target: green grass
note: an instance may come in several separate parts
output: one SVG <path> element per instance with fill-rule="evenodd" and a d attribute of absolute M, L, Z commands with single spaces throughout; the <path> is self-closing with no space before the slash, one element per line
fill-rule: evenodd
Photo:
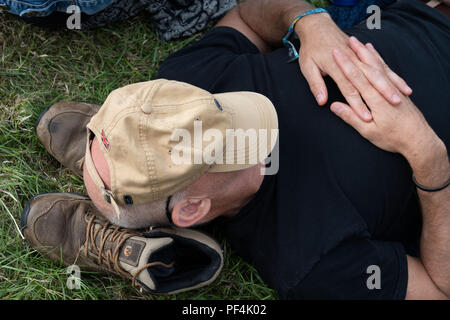
<path fill-rule="evenodd" d="M 206 288 L 171 296 L 157 296 L 144 293 L 131 287 L 131 282 L 112 275 L 82 273 L 82 290 L 68 290 L 66 284 L 67 276 L 65 268 L 46 259 L 25 244 L 17 232 L 10 213 L 18 224 L 24 204 L 34 195 L 43 192 L 85 192 L 82 181 L 65 169 L 44 150 L 34 132 L 34 124 L 41 111 L 46 107 L 61 100 L 87 101 L 101 104 L 113 89 L 129 84 L 154 78 L 160 64 L 168 55 L 198 39 L 201 35 L 168 43 L 159 41 L 146 15 L 101 29 L 89 32 L 49 31 L 29 25 L 6 13 L 0 13 L 0 299 L 268 299 L 276 297 L 273 290 L 266 287 L 255 270 L 226 247 L 226 262 L 224 270 L 216 281 Z"/>
<path fill-rule="evenodd" d="M 67 277 L 65 268 L 44 258 L 25 244 L 16 229 L 13 219 L 18 223 L 24 205 L 33 195 L 44 192 L 74 192 L 85 193 L 82 181 L 71 174 L 46 152 L 35 135 L 34 124 L 41 111 L 48 106 L 61 100 L 84 101 L 101 104 L 113 89 L 132 83 L 149 80 L 155 77 L 159 65 L 169 54 L 199 39 L 201 35 L 166 43 L 158 39 L 145 14 L 130 20 L 89 32 L 55 31 L 44 30 L 27 24 L 8 14 L 0 12 L 0 299 L 276 299 L 276 293 L 265 285 L 254 268 L 243 261 L 223 243 L 226 253 L 224 270 L 216 281 L 206 288 L 171 296 L 157 296 L 145 293 L 131 287 L 131 282 L 111 275 L 82 273 L 82 290 L 69 290 L 66 285 Z M 323 0 L 317 0 L 316 4 L 323 6 Z"/>

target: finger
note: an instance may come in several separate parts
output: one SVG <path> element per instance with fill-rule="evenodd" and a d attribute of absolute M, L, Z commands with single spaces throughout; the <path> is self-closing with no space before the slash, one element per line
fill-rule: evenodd
<path fill-rule="evenodd" d="M 384 60 L 378 52 L 371 43 L 368 43 L 365 45 L 369 50 L 373 54 L 384 64 L 386 64 Z"/>
<path fill-rule="evenodd" d="M 372 112 L 376 112 L 376 110 L 379 110 L 385 106 L 391 106 L 382 95 L 373 86 L 371 82 L 367 77 L 368 70 L 369 66 L 357 60 L 357 65 L 345 54 L 337 49 L 333 49 L 333 56 L 337 64 L 347 78 L 356 88 L 364 99 L 368 106 L 371 108 Z M 375 68 L 372 72 L 378 71 Z"/>
<path fill-rule="evenodd" d="M 412 94 L 413 91 L 412 90 L 403 79 L 394 72 L 388 68 L 387 73 L 387 74 L 390 79 L 401 93 L 408 96 Z"/>
<path fill-rule="evenodd" d="M 319 69 L 314 62 L 302 62 L 300 59 L 300 68 L 303 74 L 309 85 L 310 89 L 316 100 L 319 105 L 324 105 L 327 101 L 327 89 L 320 70 Z"/>
<path fill-rule="evenodd" d="M 355 129 L 361 134 L 364 128 L 364 127 L 368 125 L 369 124 L 365 122 L 359 118 L 359 117 L 351 107 L 343 103 L 339 102 L 333 102 L 330 107 L 330 110 L 343 120 L 345 122 L 351 126 Z"/>
<path fill-rule="evenodd" d="M 358 90 L 352 83 L 345 75 L 338 65 L 336 65 L 330 68 L 332 69 L 329 71 L 330 75 L 335 82 L 348 103 L 363 121 L 372 121 L 372 116 L 369 110 L 363 101 Z"/>
<path fill-rule="evenodd" d="M 332 53 L 336 63 L 349 81 L 351 82 L 360 93 L 366 90 L 371 88 L 371 85 L 364 74 L 346 54 L 335 48 Z"/>
<path fill-rule="evenodd" d="M 365 121 L 369 122 L 373 119 L 371 113 L 362 99 L 359 92 L 356 88 L 345 76 L 341 71 L 339 74 L 330 75 L 337 84 L 344 97 L 348 103 L 360 118 Z"/>
<path fill-rule="evenodd" d="M 368 49 L 370 53 L 372 53 L 381 63 L 384 67 L 389 78 L 394 84 L 400 92 L 404 94 L 405 95 L 409 95 L 412 93 L 412 89 L 407 85 L 405 81 L 389 68 L 389 66 L 385 63 L 383 59 L 378 52 L 371 43 L 367 43 L 364 47 Z M 354 40 L 351 41 L 354 42 Z M 362 45 L 361 42 L 360 45 Z"/>
<path fill-rule="evenodd" d="M 412 90 L 403 79 L 394 72 L 387 66 L 382 58 L 379 54 L 375 49 L 371 43 L 367 43 L 365 46 L 369 49 L 370 52 L 377 56 L 378 59 L 380 59 L 384 65 L 387 71 L 388 76 L 391 80 L 401 92 L 405 95 L 410 95 L 412 94 Z"/>
<path fill-rule="evenodd" d="M 349 44 L 351 48 L 362 62 L 374 66 L 384 67 L 383 66 L 385 63 L 384 62 L 379 55 L 375 55 L 359 41 L 356 37 L 352 36 L 350 37 L 349 38 Z"/>
<path fill-rule="evenodd" d="M 378 93 L 376 91 L 372 86 L 365 76 L 363 72 L 354 64 L 348 56 L 344 54 L 339 50 L 335 49 L 332 53 L 335 60 L 341 72 L 346 79 L 352 86 L 356 93 L 357 94 L 351 93 L 356 96 L 356 94 L 363 106 L 357 106 L 356 109 L 346 97 L 346 98 L 350 105 L 361 118 L 366 121 L 370 121 L 373 117 L 361 99 L 360 94 L 368 101 L 379 100 L 373 95 Z M 363 113 L 367 112 L 368 115 Z"/>
<path fill-rule="evenodd" d="M 374 80 L 372 84 L 391 104 L 396 105 L 400 104 L 401 102 L 400 96 L 396 86 L 391 80 L 387 73 L 387 70 L 391 71 L 386 65 L 379 55 L 373 53 L 365 46 L 354 37 L 352 36 L 349 41 L 351 47 L 359 57 L 361 61 L 379 70 L 386 71 L 386 76 L 380 76 L 373 78 Z"/>

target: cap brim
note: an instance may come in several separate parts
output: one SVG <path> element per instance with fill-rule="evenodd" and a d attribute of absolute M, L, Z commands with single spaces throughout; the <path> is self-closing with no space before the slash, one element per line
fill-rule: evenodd
<path fill-rule="evenodd" d="M 240 128 L 242 133 L 253 131 L 257 137 L 257 142 L 251 143 L 251 139 L 245 137 L 245 146 L 239 145 L 236 138 L 232 139 L 227 139 L 223 164 L 215 163 L 207 172 L 225 172 L 241 170 L 251 167 L 263 162 L 272 151 L 275 146 L 278 136 L 278 117 L 274 106 L 270 100 L 263 95 L 252 92 L 232 92 L 230 93 L 214 94 L 214 98 L 218 101 L 221 107 L 232 115 L 233 121 L 233 128 L 237 133 Z M 226 161 L 229 155 L 233 161 Z M 235 155 L 231 157 L 231 152 Z"/>

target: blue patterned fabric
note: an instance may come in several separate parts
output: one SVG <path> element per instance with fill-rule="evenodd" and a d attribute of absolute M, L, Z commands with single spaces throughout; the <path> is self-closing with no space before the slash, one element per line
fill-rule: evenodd
<path fill-rule="evenodd" d="M 8 9 L 9 12 L 20 16 L 46 16 L 56 11 L 61 11 L 65 12 L 70 5 L 76 5 L 80 8 L 81 12 L 91 15 L 96 13 L 108 7 L 114 0 L 38 0 L 0 0 L 0 5 Z"/>
<path fill-rule="evenodd" d="M 0 0 L 0 8 L 23 18 L 28 22 L 41 26 L 55 28 L 65 28 L 67 18 L 66 11 L 69 6 L 74 4 L 79 6 L 81 13 L 81 29 L 85 30 L 100 27 L 112 22 L 129 19 L 143 10 L 147 10 L 151 15 L 151 20 L 157 31 L 160 39 L 167 41 L 182 37 L 190 36 L 204 29 L 217 19 L 237 5 L 236 0 Z"/>
<path fill-rule="evenodd" d="M 75 4 L 80 7 L 82 14 L 82 29 L 89 29 L 103 26 L 109 23 L 130 18 L 134 16 L 142 10 L 146 10 L 151 13 L 153 23 L 161 39 L 167 41 L 192 35 L 203 30 L 213 21 L 223 15 L 236 5 L 236 0 L 0 0 L 0 6 L 12 13 L 20 16 L 29 18 L 29 22 L 34 22 L 44 26 L 58 20 L 57 26 L 65 28 L 65 19 L 63 15 L 69 5 Z M 396 0 L 360 0 L 357 5 L 350 7 L 346 6 L 330 5 L 327 9 L 333 19 L 340 28 L 345 29 L 361 22 L 369 16 L 366 11 L 368 6 L 375 4 L 382 8 L 392 4 Z"/>

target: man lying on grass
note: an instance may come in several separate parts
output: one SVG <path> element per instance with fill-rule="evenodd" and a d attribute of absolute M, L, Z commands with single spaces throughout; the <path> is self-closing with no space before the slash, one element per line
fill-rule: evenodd
<path fill-rule="evenodd" d="M 110 270 L 138 280 L 139 284 L 158 288 L 162 283 L 165 292 L 209 283 L 220 268 L 215 247 L 203 244 L 195 250 L 183 250 L 193 243 L 181 232 L 209 222 L 218 227 L 241 256 L 255 266 L 268 285 L 276 289 L 281 298 L 384 299 L 438 299 L 450 297 L 450 202 L 448 145 L 450 137 L 450 99 L 449 90 L 450 22 L 445 16 L 421 3 L 411 0 L 397 2 L 382 13 L 380 30 L 370 30 L 363 24 L 341 32 L 324 12 L 306 15 L 297 22 L 294 29 L 300 40 L 300 71 L 297 63 L 289 63 L 289 49 L 281 46 L 281 40 L 296 16 L 313 8 L 298 0 L 268 1 L 247 1 L 230 12 L 203 39 L 169 57 L 162 65 L 157 80 L 128 86 L 112 92 L 98 113 L 98 106 L 65 102 L 54 105 L 40 117 L 37 131 L 46 148 L 60 161 L 84 178 L 91 201 L 80 196 L 63 194 L 43 195 L 34 198 L 24 211 L 22 224 L 26 238 L 35 246 L 61 247 L 64 263 L 72 264 L 82 247 L 88 260 L 96 259 L 99 270 Z M 177 129 L 192 133 L 200 122 L 204 132 L 211 128 L 222 134 L 227 129 L 279 129 L 277 147 L 269 137 L 263 156 L 273 160 L 270 164 L 249 164 L 250 152 L 245 148 L 244 163 L 174 163 L 173 156 L 180 142 L 173 138 Z M 144 243 L 162 238 L 168 243 L 178 233 L 187 240 L 173 250 L 164 250 L 165 245 L 155 245 L 144 262 L 158 265 L 135 267 L 122 263 L 135 247 L 113 233 L 97 216 L 101 215 L 120 227 L 138 228 L 171 223 L 181 228 L 149 235 L 116 227 L 115 232 L 128 232 L 136 242 Z M 193 140 L 181 151 L 195 155 L 210 152 L 211 136 L 200 148 Z M 202 267 L 188 271 L 192 260 Z M 230 145 L 221 141 L 225 155 Z M 93 255 L 88 255 L 89 247 L 97 247 Z M 187 282 L 191 275 L 196 275 L 195 281 Z M 413 94 L 402 78 L 415 90 Z M 53 236 L 57 227 L 61 235 Z"/>

